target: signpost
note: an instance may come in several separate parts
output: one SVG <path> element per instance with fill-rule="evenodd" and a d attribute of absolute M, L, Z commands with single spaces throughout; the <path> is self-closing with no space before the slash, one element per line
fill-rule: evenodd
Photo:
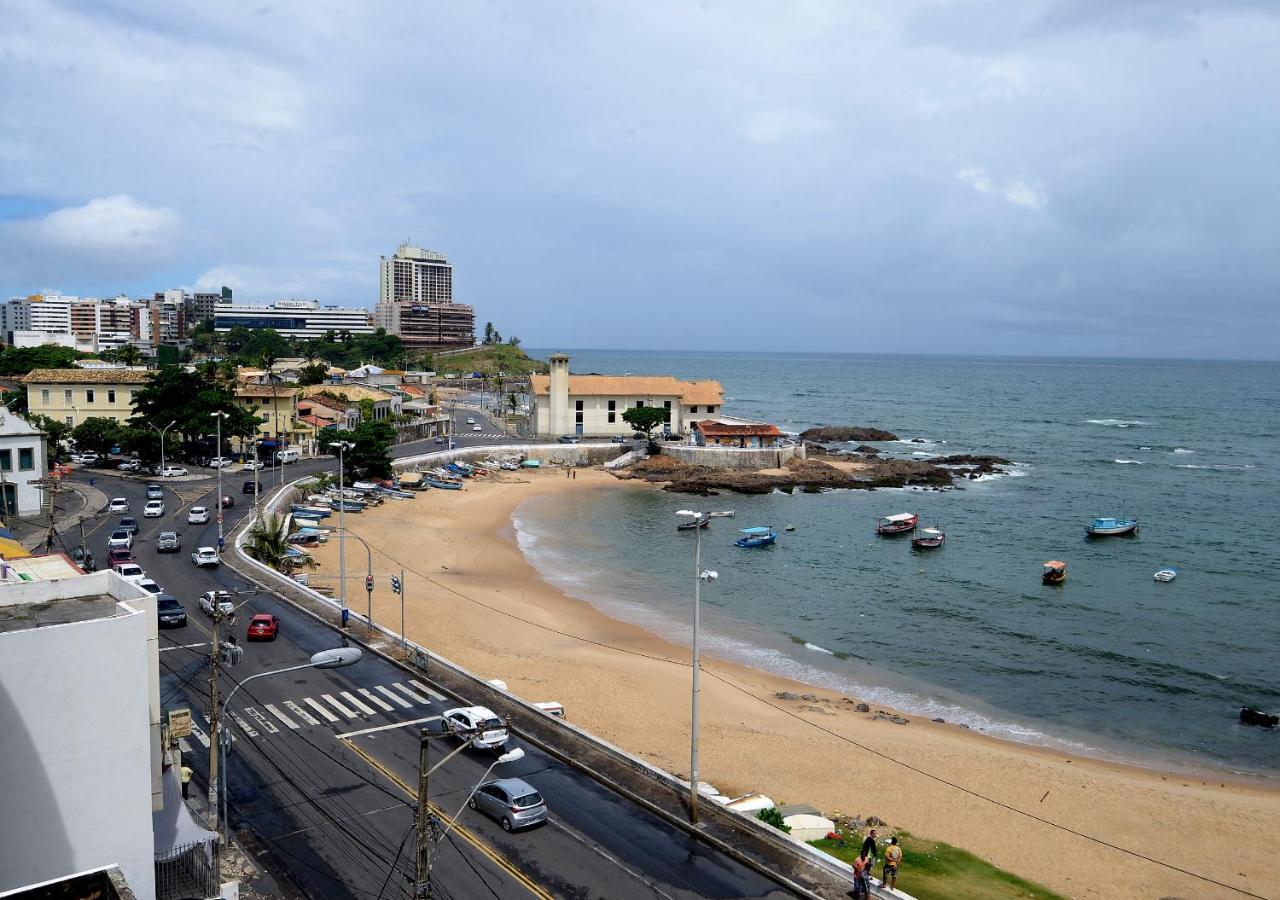
<path fill-rule="evenodd" d="M 189 708 L 167 710 L 167 721 L 169 738 L 173 741 L 188 737 L 192 734 L 192 716 Z"/>

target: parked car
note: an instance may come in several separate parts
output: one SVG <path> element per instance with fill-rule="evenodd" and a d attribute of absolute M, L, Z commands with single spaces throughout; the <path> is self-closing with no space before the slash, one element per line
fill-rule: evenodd
<path fill-rule="evenodd" d="M 481 749 L 498 750 L 505 746 L 508 739 L 508 733 L 501 720 L 488 708 L 480 706 L 449 709 L 443 713 L 443 720 L 449 732 L 462 740 L 470 740 L 473 747 Z"/>
<path fill-rule="evenodd" d="M 242 492 L 244 494 L 252 494 L 256 495 L 258 491 L 258 484 L 254 481 L 246 481 L 243 483 Z"/>
<path fill-rule="evenodd" d="M 275 640 L 278 634 L 279 621 L 276 616 L 268 614 L 256 614 L 251 617 L 248 625 L 246 637 L 247 640 Z"/>
<path fill-rule="evenodd" d="M 143 512 L 143 517 L 151 518 L 162 517 L 165 512 L 165 506 L 163 500 L 151 500 L 146 503 Z"/>
<path fill-rule="evenodd" d="M 187 469 L 179 466 L 166 466 L 160 473 L 160 477 L 176 477 L 185 476 L 189 474 Z"/>
<path fill-rule="evenodd" d="M 230 495 L 225 495 L 221 498 L 220 505 L 223 508 L 229 508 L 234 506 L 234 497 Z"/>
<path fill-rule="evenodd" d="M 158 595 L 164 592 L 162 589 L 152 578 L 145 578 L 137 582 L 138 586 L 144 590 L 154 595 Z"/>
<path fill-rule="evenodd" d="M 148 484 L 146 487 L 146 497 L 148 500 L 157 499 L 164 499 L 164 490 L 160 485 L 152 484 Z"/>
<path fill-rule="evenodd" d="M 91 452 L 80 453 L 72 454 L 70 458 L 73 463 L 88 466 L 95 466 L 99 461 L 98 454 Z"/>
<path fill-rule="evenodd" d="M 107 556 L 107 566 L 112 567 L 119 563 L 134 561 L 134 557 L 130 546 L 125 545 L 115 546 L 110 546 L 110 541 Z"/>
<path fill-rule="evenodd" d="M 258 460 L 249 460 L 244 463 L 242 467 L 242 471 L 255 471 L 263 469 L 265 467 L 264 463 Z"/>
<path fill-rule="evenodd" d="M 127 498 L 120 497 L 118 498 L 112 498 L 109 503 L 108 510 L 109 514 L 115 514 L 128 513 L 131 509 Z"/>
<path fill-rule="evenodd" d="M 211 567 L 218 566 L 220 561 L 218 553 L 216 549 L 212 547 L 199 547 L 191 553 L 192 562 L 198 567 Z"/>
<path fill-rule="evenodd" d="M 178 535 L 175 531 L 162 531 L 156 539 L 156 548 L 157 552 L 178 552 L 180 549 L 180 539 Z"/>
<path fill-rule="evenodd" d="M 113 568 L 115 572 L 127 581 L 136 583 L 148 578 L 142 567 L 137 562 L 124 562 L 115 565 Z"/>
<path fill-rule="evenodd" d="M 136 460 L 125 460 L 120 463 L 118 467 L 118 471 L 125 472 L 133 472 L 138 471 L 142 468 L 142 464 Z"/>
<path fill-rule="evenodd" d="M 187 520 L 189 524 L 207 524 L 210 520 L 210 513 L 207 507 L 201 506 L 193 506 L 189 511 Z"/>
<path fill-rule="evenodd" d="M 577 444 L 581 442 L 581 438 L 576 435 L 563 435 L 557 438 L 558 442 L 566 444 Z"/>
<path fill-rule="evenodd" d="M 214 612 L 214 604 L 216 601 L 219 611 L 224 615 L 233 615 L 235 607 L 231 595 L 226 591 L 206 591 L 199 599 L 199 606 L 206 615 L 212 617 Z"/>
<path fill-rule="evenodd" d="M 615 435 L 610 438 L 611 443 L 627 443 L 627 437 L 620 435 Z"/>
<path fill-rule="evenodd" d="M 470 808 L 484 813 L 499 821 L 504 830 L 511 831 L 532 826 L 547 821 L 548 811 L 544 798 L 532 785 L 520 778 L 506 778 L 484 783 L 479 786 L 468 801 Z"/>
<path fill-rule="evenodd" d="M 180 601 L 174 596 L 162 593 L 157 595 L 157 606 L 158 624 L 162 627 L 184 627 L 187 623 L 187 615 Z"/>
<path fill-rule="evenodd" d="M 131 551 L 133 544 L 133 534 L 129 531 L 122 529 L 115 529 L 108 539 L 107 545 L 109 549 L 120 548 L 124 548 Z"/>
<path fill-rule="evenodd" d="M 436 437 L 433 442 L 437 445 L 443 445 L 445 441 L 443 437 Z"/>
<path fill-rule="evenodd" d="M 131 534 L 136 534 L 139 529 L 139 524 L 136 518 L 130 517 L 125 517 L 120 519 L 116 529 L 126 530 Z"/>
<path fill-rule="evenodd" d="M 235 463 L 230 457 L 214 457 L 208 462 L 208 467 L 217 469 L 226 468 L 231 466 Z"/>

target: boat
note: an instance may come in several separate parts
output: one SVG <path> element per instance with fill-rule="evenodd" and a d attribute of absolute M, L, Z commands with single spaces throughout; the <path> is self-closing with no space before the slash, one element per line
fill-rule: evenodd
<path fill-rule="evenodd" d="M 398 481 L 399 485 L 402 490 L 415 491 L 425 490 L 428 486 L 424 483 L 424 476 L 419 472 L 410 472 L 400 474 Z"/>
<path fill-rule="evenodd" d="M 911 513 L 900 513 L 882 517 L 878 521 L 876 527 L 876 533 L 882 535 L 894 535 L 908 532 L 914 530 L 918 523 L 918 515 Z"/>
<path fill-rule="evenodd" d="M 291 506 L 291 512 L 296 515 L 300 515 L 311 518 L 322 519 L 331 515 L 331 509 L 328 507 L 323 507 L 316 505 L 309 505 L 295 504 Z"/>
<path fill-rule="evenodd" d="M 1067 576 L 1067 563 L 1062 561 L 1054 560 L 1050 560 L 1043 563 L 1042 582 L 1045 584 L 1059 584 L 1065 581 Z"/>
<path fill-rule="evenodd" d="M 523 468 L 540 468 L 541 464 L 540 460 L 536 459 L 525 459 L 519 464 Z"/>
<path fill-rule="evenodd" d="M 333 509 L 346 512 L 357 513 L 362 512 L 367 505 L 362 502 L 343 499 L 333 501 Z"/>
<path fill-rule="evenodd" d="M 428 476 L 427 483 L 433 488 L 452 490 L 459 490 L 463 487 L 460 482 L 439 480 Z"/>
<path fill-rule="evenodd" d="M 1085 526 L 1086 533 L 1093 537 L 1129 535 L 1137 533 L 1139 524 L 1137 519 L 1119 519 L 1112 517 L 1100 517 L 1094 519 L 1092 523 Z"/>
<path fill-rule="evenodd" d="M 696 518 L 681 522 L 676 525 L 678 531 L 686 531 L 698 529 L 704 529 L 708 527 L 710 523 L 710 517 L 704 514 Z"/>
<path fill-rule="evenodd" d="M 911 546 L 916 549 L 931 549 L 941 547 L 945 540 L 945 534 L 941 528 L 937 527 L 930 527 L 921 530 L 911 541 Z"/>
<path fill-rule="evenodd" d="M 1177 577 L 1178 573 L 1176 569 L 1168 568 L 1155 572 L 1153 577 L 1156 582 L 1171 582 Z"/>
<path fill-rule="evenodd" d="M 767 546 L 776 542 L 777 534 L 771 526 L 760 526 L 741 529 L 742 537 L 735 541 L 735 546 L 743 548 L 753 548 Z"/>

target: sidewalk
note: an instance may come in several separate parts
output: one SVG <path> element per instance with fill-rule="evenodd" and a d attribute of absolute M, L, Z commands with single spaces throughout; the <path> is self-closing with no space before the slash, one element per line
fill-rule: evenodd
<path fill-rule="evenodd" d="M 68 535 L 62 543 L 69 547 L 79 545 L 79 535 L 73 531 L 82 519 L 92 519 L 105 509 L 108 503 L 108 496 L 95 486 L 67 481 L 54 501 L 54 515 L 53 524 L 55 532 Z M 16 539 L 28 550 L 42 549 L 48 537 L 48 515 L 37 516 L 10 517 L 8 524 Z M 54 549 L 61 549 L 61 545 L 55 540 Z"/>

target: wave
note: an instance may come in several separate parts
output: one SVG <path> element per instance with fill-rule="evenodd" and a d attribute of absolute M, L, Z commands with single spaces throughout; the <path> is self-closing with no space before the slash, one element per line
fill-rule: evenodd
<path fill-rule="evenodd" d="M 1113 427 L 1124 428 L 1148 425 L 1149 423 L 1139 420 L 1101 419 L 1090 419 L 1085 420 L 1086 424 L 1090 424 Z"/>
<path fill-rule="evenodd" d="M 1117 464 L 1134 464 L 1141 465 L 1144 463 L 1142 461 L 1129 459 L 1114 459 L 1113 462 Z"/>
<path fill-rule="evenodd" d="M 805 649 L 823 654 L 835 656 L 835 652 L 815 644 L 806 641 L 803 645 Z"/>
<path fill-rule="evenodd" d="M 1195 464 L 1175 464 L 1171 467 L 1183 469 L 1202 470 L 1239 471 L 1254 469 L 1256 466 L 1252 464 L 1243 464 L 1239 465 L 1225 464 L 1199 465 Z"/>
<path fill-rule="evenodd" d="M 1171 451 L 1176 454 L 1191 454 L 1195 452 L 1194 450 L 1180 447 L 1176 447 Z"/>

